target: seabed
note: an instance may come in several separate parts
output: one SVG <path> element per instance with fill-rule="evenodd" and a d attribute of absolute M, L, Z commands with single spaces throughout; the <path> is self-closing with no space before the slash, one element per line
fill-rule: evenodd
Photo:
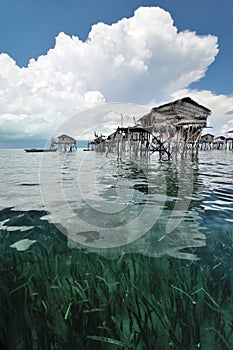
<path fill-rule="evenodd" d="M 9 247 L 17 238 L 22 240 L 22 232 L 16 230 L 13 235 L 6 231 L 1 232 L 0 332 L 1 348 L 19 350 L 58 349 L 106 350 L 125 349 L 152 350 L 183 349 L 228 350 L 232 349 L 233 334 L 232 271 L 232 231 L 215 237 L 208 247 L 199 248 L 199 256 L 206 258 L 199 261 L 181 260 L 166 256 L 156 259 L 137 254 L 126 254 L 110 259 L 83 249 L 68 249 L 67 238 L 58 231 L 55 226 L 41 219 L 43 212 L 30 211 L 21 213 L 19 224 L 37 222 L 38 226 L 31 233 L 25 232 L 24 238 L 38 241 L 23 252 Z M 14 221 L 15 214 L 8 208 L 1 212 L 1 220 L 7 217 Z M 220 258 L 224 247 L 224 260 Z M 216 256 L 221 263 L 216 264 Z"/>

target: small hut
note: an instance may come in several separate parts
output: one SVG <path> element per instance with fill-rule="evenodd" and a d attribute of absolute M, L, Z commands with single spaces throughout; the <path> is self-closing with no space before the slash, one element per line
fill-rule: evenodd
<path fill-rule="evenodd" d="M 213 134 L 207 133 L 205 134 L 203 134 L 200 139 L 200 149 L 203 150 L 207 150 L 212 148 L 213 141 L 215 136 Z"/>
<path fill-rule="evenodd" d="M 228 136 L 226 139 L 227 147 L 227 148 L 231 150 L 233 149 L 233 130 L 231 130 L 227 132 Z"/>
<path fill-rule="evenodd" d="M 201 138 L 201 142 L 203 142 L 212 143 L 214 138 L 214 135 L 209 133 L 202 135 Z"/>
<path fill-rule="evenodd" d="M 63 134 L 58 137 L 57 138 L 56 144 L 58 145 L 58 149 L 64 151 L 72 151 L 77 149 L 76 140 L 68 135 Z"/>
<path fill-rule="evenodd" d="M 226 147 L 226 137 L 221 135 L 216 137 L 215 137 L 213 141 L 213 145 L 214 149 L 221 150 L 221 149 L 225 149 Z"/>

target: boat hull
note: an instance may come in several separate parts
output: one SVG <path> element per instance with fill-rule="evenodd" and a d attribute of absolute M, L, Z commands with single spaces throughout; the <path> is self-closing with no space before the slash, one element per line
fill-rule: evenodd
<path fill-rule="evenodd" d="M 55 152 L 58 150 L 56 149 L 26 149 L 24 150 L 28 153 L 37 152 Z"/>

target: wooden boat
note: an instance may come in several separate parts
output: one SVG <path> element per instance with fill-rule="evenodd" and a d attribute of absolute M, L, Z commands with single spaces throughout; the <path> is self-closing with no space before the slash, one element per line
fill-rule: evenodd
<path fill-rule="evenodd" d="M 24 151 L 28 153 L 37 152 L 56 152 L 57 150 L 57 146 L 56 148 L 55 143 L 53 139 L 52 139 L 49 145 L 48 144 L 48 148 L 27 148 L 23 150 L 26 150 Z"/>
<path fill-rule="evenodd" d="M 56 148 L 52 149 L 39 149 L 31 148 L 29 149 L 24 149 L 27 153 L 32 152 L 56 152 L 57 150 Z"/>

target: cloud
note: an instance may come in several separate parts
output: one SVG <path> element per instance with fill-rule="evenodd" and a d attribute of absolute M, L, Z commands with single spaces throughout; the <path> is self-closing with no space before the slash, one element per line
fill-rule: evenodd
<path fill-rule="evenodd" d="M 189 84 L 202 78 L 218 53 L 217 38 L 211 35 L 199 36 L 194 32 L 188 31 L 178 32 L 169 13 L 158 7 L 141 7 L 136 10 L 132 18 L 124 18 L 111 25 L 100 23 L 93 26 L 85 43 L 75 36 L 70 37 L 62 32 L 57 36 L 55 46 L 44 55 L 29 61 L 28 67 L 19 68 L 14 60 L 6 54 L 0 54 L 0 128 L 2 137 L 34 136 L 39 138 L 43 136 L 48 137 L 54 129 L 84 108 L 100 105 L 106 102 L 125 102 L 143 104 L 158 104 L 162 101 L 168 101 L 178 92 L 188 88 Z M 225 110 L 221 110 L 223 114 L 231 109 L 228 102 L 224 101 L 225 97 L 215 97 L 210 93 L 205 92 L 201 94 L 193 92 L 200 98 L 205 94 L 212 101 L 217 101 L 229 107 Z M 204 105 L 209 107 L 209 100 L 204 100 Z"/>
<path fill-rule="evenodd" d="M 232 110 L 225 112 L 225 115 L 232 115 L 233 117 L 233 110 Z"/>
<path fill-rule="evenodd" d="M 215 134 L 217 137 L 217 134 L 226 134 L 228 131 L 233 129 L 233 113 L 232 109 L 233 101 L 233 96 L 228 96 L 220 94 L 221 95 L 216 95 L 212 92 L 207 90 L 200 91 L 196 90 L 183 89 L 174 93 L 172 96 L 175 99 L 177 99 L 187 95 L 194 99 L 194 100 L 212 110 L 212 114 L 208 118 L 208 126 L 212 127 L 211 133 Z"/>
<path fill-rule="evenodd" d="M 104 103 L 106 104 L 99 105 L 94 108 L 86 109 L 83 110 L 73 116 L 60 125 L 54 132 L 54 136 L 58 136 L 62 133 L 65 133 L 69 135 L 76 135 L 76 138 L 78 141 L 83 140 L 88 140 L 93 139 L 94 132 L 101 136 L 101 134 L 106 136 L 112 133 L 120 125 L 128 126 L 129 125 L 134 125 L 141 116 L 149 113 L 150 109 L 146 108 L 145 106 L 141 106 L 137 104 L 123 103 Z"/>

